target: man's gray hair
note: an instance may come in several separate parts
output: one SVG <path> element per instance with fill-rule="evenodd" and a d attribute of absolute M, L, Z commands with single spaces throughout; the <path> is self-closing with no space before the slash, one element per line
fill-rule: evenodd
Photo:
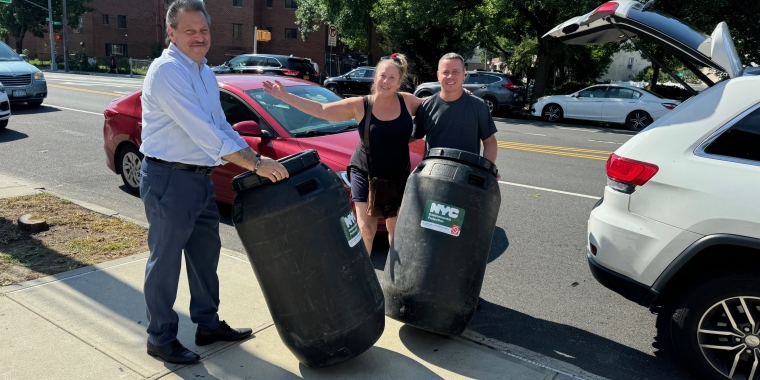
<path fill-rule="evenodd" d="M 459 60 L 463 67 L 464 67 L 464 60 L 462 56 L 456 53 L 451 52 L 453 53 L 448 53 L 441 57 L 439 61 L 439 65 L 440 67 L 440 63 L 444 60 Z"/>
<path fill-rule="evenodd" d="M 210 16 L 205 7 L 203 0 L 174 0 L 171 5 L 170 5 L 166 15 L 166 24 L 175 30 L 178 26 L 177 15 L 180 11 L 188 11 L 201 12 L 205 17 L 210 27 L 211 21 Z"/>

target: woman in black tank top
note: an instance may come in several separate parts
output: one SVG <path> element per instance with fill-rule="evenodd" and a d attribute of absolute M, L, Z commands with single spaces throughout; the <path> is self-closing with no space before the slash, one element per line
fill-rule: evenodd
<path fill-rule="evenodd" d="M 405 56 L 398 54 L 393 54 L 390 59 L 381 61 L 377 64 L 372 91 L 373 106 L 371 115 L 366 115 L 368 97 L 343 99 L 337 102 L 324 104 L 299 97 L 288 93 L 284 86 L 278 81 L 263 81 L 265 92 L 307 114 L 330 121 L 359 120 L 358 136 L 363 136 L 366 121 L 365 117 L 370 117 L 369 139 L 370 143 L 370 164 L 368 168 L 364 145 L 361 141 L 351 158 L 349 167 L 352 199 L 356 209 L 358 223 L 367 251 L 371 253 L 373 240 L 377 230 L 379 218 L 367 215 L 368 171 L 374 177 L 392 180 L 405 180 L 410 172 L 409 143 L 413 127 L 412 119 L 423 99 L 419 99 L 411 94 L 399 92 L 401 84 L 406 75 L 407 65 Z M 395 231 L 396 217 L 385 220 L 390 242 Z"/>

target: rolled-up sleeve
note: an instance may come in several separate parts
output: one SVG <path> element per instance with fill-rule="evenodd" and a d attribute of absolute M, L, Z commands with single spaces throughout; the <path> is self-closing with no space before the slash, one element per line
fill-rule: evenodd
<path fill-rule="evenodd" d="M 158 68 L 149 87 L 151 92 L 143 95 L 149 97 L 160 106 L 162 111 L 173 120 L 185 131 L 192 141 L 215 161 L 215 165 L 220 165 L 225 163 L 222 157 L 239 151 L 248 145 L 230 128 L 228 123 L 224 123 L 234 135 L 217 127 L 207 114 L 203 112 L 200 98 L 192 91 L 192 81 L 183 74 L 179 68 L 171 64 L 164 64 Z"/>

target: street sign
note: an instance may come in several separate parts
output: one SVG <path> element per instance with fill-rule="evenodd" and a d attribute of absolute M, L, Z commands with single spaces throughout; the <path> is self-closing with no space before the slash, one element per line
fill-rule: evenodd
<path fill-rule="evenodd" d="M 328 32 L 328 46 L 336 46 L 337 42 L 337 28 L 333 25 L 329 25 Z"/>
<path fill-rule="evenodd" d="M 54 21 L 53 24 L 55 26 L 62 26 L 62 22 L 56 21 Z"/>
<path fill-rule="evenodd" d="M 257 30 L 257 41 L 266 42 L 270 41 L 271 39 L 271 34 L 269 31 L 265 30 Z"/>
<path fill-rule="evenodd" d="M 8 3 L 8 4 L 12 3 L 12 0 L 0 0 L 0 3 Z"/>

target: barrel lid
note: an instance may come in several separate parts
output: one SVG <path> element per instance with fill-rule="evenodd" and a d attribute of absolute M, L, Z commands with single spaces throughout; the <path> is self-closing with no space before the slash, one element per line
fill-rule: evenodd
<path fill-rule="evenodd" d="M 498 170 L 495 164 L 489 160 L 477 154 L 474 154 L 466 151 L 450 148 L 431 148 L 425 159 L 439 158 L 448 159 L 473 166 L 476 166 L 481 168 L 496 176 L 498 172 Z"/>
<path fill-rule="evenodd" d="M 318 153 L 314 150 L 310 149 L 283 158 L 278 160 L 287 170 L 291 176 L 310 168 L 320 163 L 320 158 Z M 268 178 L 254 174 L 250 170 L 233 178 L 232 183 L 233 190 L 237 191 L 241 191 L 272 183 Z"/>

